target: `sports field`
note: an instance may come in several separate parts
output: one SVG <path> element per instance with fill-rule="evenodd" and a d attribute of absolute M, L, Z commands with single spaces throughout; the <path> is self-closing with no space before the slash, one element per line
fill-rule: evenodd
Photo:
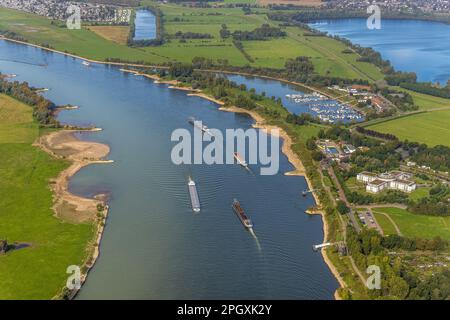
<path fill-rule="evenodd" d="M 0 255 L 0 299 L 48 299 L 54 297 L 64 287 L 67 277 L 66 270 L 69 265 L 81 265 L 87 256 L 86 246 L 93 237 L 94 228 L 93 224 L 71 224 L 54 217 L 52 209 L 52 196 L 49 186 L 49 180 L 54 177 L 68 165 L 64 162 L 52 159 L 48 154 L 31 145 L 38 135 L 38 127 L 32 120 L 31 108 L 4 95 L 0 95 L 0 239 L 7 239 L 10 244 L 16 243 L 27 247 L 10 251 L 5 255 Z"/>
<path fill-rule="evenodd" d="M 395 135 L 402 140 L 408 139 L 410 141 L 414 141 L 424 143 L 430 146 L 441 145 L 450 146 L 450 109 L 421 113 L 408 116 L 388 121 L 375 124 L 367 127 L 369 129 L 385 133 L 390 133 Z"/>

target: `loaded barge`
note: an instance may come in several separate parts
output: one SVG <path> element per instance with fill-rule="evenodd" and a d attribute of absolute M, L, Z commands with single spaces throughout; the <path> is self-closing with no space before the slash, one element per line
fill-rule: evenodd
<path fill-rule="evenodd" d="M 253 228 L 253 224 L 252 222 L 247 216 L 241 206 L 238 200 L 234 199 L 233 202 L 232 207 L 235 212 L 242 223 L 247 229 L 251 229 Z"/>
<path fill-rule="evenodd" d="M 194 212 L 200 212 L 200 203 L 199 199 L 195 182 L 190 178 L 189 177 L 188 187 L 190 195 L 192 208 Z"/>

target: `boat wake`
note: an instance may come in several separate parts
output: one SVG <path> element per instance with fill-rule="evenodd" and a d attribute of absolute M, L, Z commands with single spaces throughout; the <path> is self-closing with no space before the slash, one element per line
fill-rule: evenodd
<path fill-rule="evenodd" d="M 11 59 L 0 59 L 0 61 L 9 62 L 11 62 L 16 63 L 29 65 L 41 67 L 46 67 L 49 65 L 45 64 L 41 64 L 35 63 L 24 61 L 17 60 Z"/>
<path fill-rule="evenodd" d="M 249 228 L 249 232 L 255 240 L 257 247 L 259 252 L 263 251 L 262 250 L 259 240 L 254 231 L 252 227 L 250 230 Z"/>

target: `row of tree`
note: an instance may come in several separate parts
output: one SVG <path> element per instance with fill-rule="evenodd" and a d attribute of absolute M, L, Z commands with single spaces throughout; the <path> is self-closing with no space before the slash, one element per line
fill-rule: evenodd
<path fill-rule="evenodd" d="M 448 280 L 450 280 L 450 275 L 448 270 L 437 271 L 437 278 L 427 276 L 425 281 L 422 280 L 423 276 L 410 267 L 404 264 L 399 256 L 393 256 L 388 254 L 388 250 L 405 250 L 409 251 L 418 250 L 426 250 L 439 251 L 448 248 L 448 242 L 439 238 L 429 239 L 410 239 L 397 236 L 382 237 L 378 232 L 372 229 L 364 229 L 358 234 L 350 225 L 347 229 L 347 244 L 349 252 L 360 270 L 366 270 L 369 266 L 374 265 L 380 268 L 381 284 L 380 288 L 375 290 L 368 290 L 367 294 L 373 298 L 410 299 L 446 299 L 450 298 L 450 286 Z M 351 298 L 351 293 L 347 292 L 348 298 Z"/>
<path fill-rule="evenodd" d="M 281 29 L 276 27 L 272 27 L 268 24 L 263 24 L 262 26 L 251 31 L 246 31 L 236 30 L 231 34 L 234 40 L 244 41 L 257 40 L 266 40 L 272 38 L 277 38 L 286 36 L 286 32 L 282 31 Z"/>
<path fill-rule="evenodd" d="M 29 86 L 28 82 L 23 82 L 21 83 L 16 81 L 10 82 L 6 80 L 0 76 L 0 93 L 8 95 L 26 104 L 30 105 L 33 109 L 33 117 L 40 125 L 45 126 L 51 126 L 55 127 L 59 125 L 59 124 L 54 117 L 53 114 L 56 107 L 54 103 L 37 93 L 35 89 Z"/>

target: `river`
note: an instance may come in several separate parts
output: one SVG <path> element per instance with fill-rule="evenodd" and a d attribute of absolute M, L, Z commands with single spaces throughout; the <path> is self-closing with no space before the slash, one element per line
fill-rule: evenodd
<path fill-rule="evenodd" d="M 450 61 L 448 58 L 450 55 L 450 25 L 437 22 L 428 21 L 406 20 L 397 20 L 381 19 L 381 30 L 368 30 L 365 19 L 337 19 L 317 22 L 309 25 L 313 28 L 346 38 L 350 40 L 354 43 L 366 47 L 371 47 L 381 53 L 384 59 L 390 60 L 396 70 L 412 72 L 416 72 L 418 76 L 418 81 L 426 81 L 439 82 L 445 85 L 450 78 Z"/>
<path fill-rule="evenodd" d="M 123 73 L 116 67 L 94 64 L 89 67 L 83 66 L 80 60 L 28 46 L 0 41 L 0 69 L 2 73 L 17 74 L 17 80 L 28 81 L 32 86 L 49 88 L 45 95 L 57 104 L 71 104 L 81 106 L 78 110 L 64 111 L 59 114 L 60 121 L 85 125 L 93 124 L 104 129 L 102 132 L 81 134 L 81 138 L 110 144 L 112 165 L 92 165 L 81 170 L 70 182 L 71 192 L 87 197 L 106 191 L 110 196 L 110 211 L 100 249 L 101 254 L 79 295 L 80 299 L 331 299 L 338 285 L 320 254 L 312 251 L 311 246 L 323 240 L 322 222 L 320 216 L 305 215 L 305 210 L 315 203 L 309 194 L 305 199 L 299 195 L 307 186 L 304 177 L 289 177 L 282 174 L 294 168 L 281 153 L 279 174 L 272 176 L 260 176 L 257 165 L 251 166 L 253 174 L 236 165 L 206 165 L 178 166 L 172 163 L 170 155 L 174 143 L 170 141 L 172 130 L 179 128 L 193 129 L 186 120 L 191 116 L 201 119 L 211 128 L 250 128 L 253 122 L 248 116 L 218 111 L 217 105 L 198 97 L 187 97 L 185 92 L 168 89 L 167 85 L 155 84 L 147 78 Z M 245 230 L 230 207 L 233 198 L 238 198 L 254 222 L 256 238 Z M 199 214 L 192 214 L 186 180 L 190 174 L 197 181 L 202 210 Z"/>

